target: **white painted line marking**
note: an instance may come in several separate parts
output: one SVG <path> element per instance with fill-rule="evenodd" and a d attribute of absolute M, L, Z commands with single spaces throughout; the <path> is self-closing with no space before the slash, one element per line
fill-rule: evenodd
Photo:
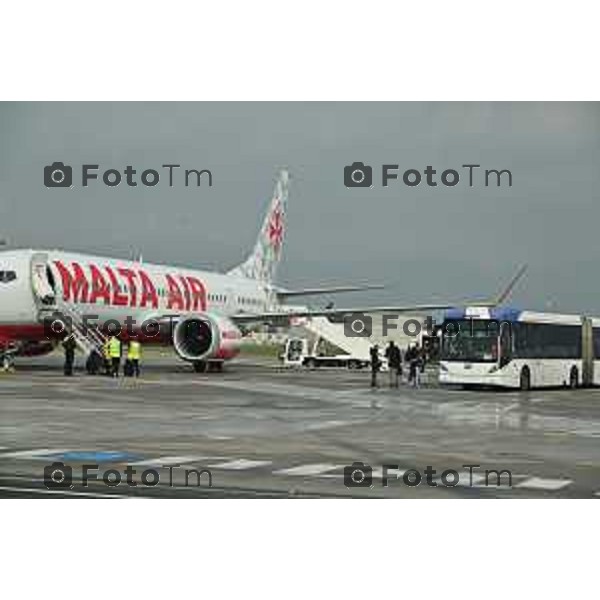
<path fill-rule="evenodd" d="M 402 479 L 407 470 L 405 469 L 393 470 L 395 469 L 388 469 L 387 477 L 389 482 L 395 479 Z M 337 465 L 341 472 L 335 474 L 327 473 L 319 476 L 321 477 L 327 478 L 331 478 L 344 477 L 343 469 L 349 465 Z M 371 475 L 373 479 L 383 479 L 383 468 L 376 468 L 372 470 Z"/>
<path fill-rule="evenodd" d="M 515 486 L 509 486 L 506 482 L 499 485 L 495 485 L 490 483 L 487 486 L 484 482 L 475 484 L 471 487 L 484 490 L 490 490 L 494 492 L 503 491 L 512 491 Z"/>
<path fill-rule="evenodd" d="M 493 490 L 494 491 L 511 491 L 517 487 L 516 481 L 522 482 L 527 479 L 531 479 L 531 476 L 522 474 L 517 474 L 513 473 L 509 485 L 509 479 L 504 474 L 498 483 L 496 476 L 492 474 L 489 475 L 487 486 L 485 480 L 485 476 L 473 474 L 473 487 L 477 488 Z M 476 482 L 476 477 L 481 478 Z"/>
<path fill-rule="evenodd" d="M 109 408 L 105 407 L 82 407 L 74 406 L 52 405 L 47 404 L 40 408 L 43 410 L 54 410 L 64 412 L 64 411 L 75 412 L 93 412 L 91 413 L 100 412 L 121 412 L 130 411 L 130 408 L 120 407 Z"/>
<path fill-rule="evenodd" d="M 210 460 L 223 460 L 228 457 L 214 456 L 205 456 L 195 455 L 191 456 L 187 456 L 166 456 L 153 458 L 131 463 L 132 466 L 146 466 L 181 465 Z"/>
<path fill-rule="evenodd" d="M 7 458 L 27 459 L 29 458 L 46 459 L 49 457 L 47 455 L 63 454 L 71 451 L 67 449 L 37 449 L 35 450 L 19 451 L 1 454 L 0 455 L 0 459 Z"/>
<path fill-rule="evenodd" d="M 318 430 L 339 427 L 346 426 L 352 424 L 352 421 L 336 420 L 330 420 L 328 421 L 320 422 L 309 425 L 306 429 L 309 430 Z"/>
<path fill-rule="evenodd" d="M 277 475 L 294 476 L 302 476 L 319 475 L 342 467 L 345 465 L 339 465 L 327 463 L 320 463 L 316 464 L 308 464 L 279 470 L 272 472 Z"/>
<path fill-rule="evenodd" d="M 476 486 L 485 481 L 485 476 L 473 473 L 471 477 L 469 472 L 459 472 L 459 479 L 458 486 L 465 487 Z M 451 481 L 451 478 L 448 479 Z M 440 479 L 441 482 L 441 476 Z"/>
<path fill-rule="evenodd" d="M 408 469 L 401 469 L 397 470 L 393 469 L 388 469 L 387 476 L 389 480 L 396 478 L 397 479 L 401 479 L 404 475 Z M 372 471 L 372 477 L 374 478 L 383 479 L 383 468 L 377 468 Z"/>
<path fill-rule="evenodd" d="M 229 470 L 242 470 L 255 468 L 272 464 L 272 461 L 266 460 L 248 460 L 243 458 L 241 459 L 233 460 L 231 461 L 217 464 L 209 465 L 210 468 Z"/>
<path fill-rule="evenodd" d="M 0 486 L 0 491 L 5 490 L 5 491 L 29 493 L 40 494 L 60 494 L 70 496 L 77 496 L 95 498 L 130 498 L 130 496 L 121 495 L 108 493 L 104 494 L 89 492 L 82 492 L 70 490 L 34 488 L 30 488 L 6 486 Z"/>
<path fill-rule="evenodd" d="M 570 485 L 574 481 L 566 479 L 548 479 L 536 477 L 532 477 L 515 486 L 516 488 L 533 489 L 552 491 L 557 491 Z"/>

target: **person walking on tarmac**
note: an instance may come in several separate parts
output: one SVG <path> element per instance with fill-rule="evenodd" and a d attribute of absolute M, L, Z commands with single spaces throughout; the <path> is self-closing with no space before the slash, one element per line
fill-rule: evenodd
<path fill-rule="evenodd" d="M 371 377 L 371 388 L 377 388 L 377 375 L 380 369 L 381 365 L 379 354 L 379 349 L 377 343 L 370 348 L 370 355 Z"/>
<path fill-rule="evenodd" d="M 424 362 L 421 349 L 417 343 L 414 347 L 411 355 L 410 368 L 410 378 L 414 388 L 420 388 L 421 382 L 421 376 L 423 369 Z"/>
<path fill-rule="evenodd" d="M 389 378 L 389 388 L 399 388 L 399 378 L 401 374 L 401 352 L 399 347 L 391 340 L 385 352 L 385 356 L 388 362 Z"/>
<path fill-rule="evenodd" d="M 408 370 L 407 383 L 410 384 L 412 383 L 414 385 L 416 374 L 416 346 L 410 345 L 407 349 L 405 355 L 405 361 L 408 365 Z"/>
<path fill-rule="evenodd" d="M 109 340 L 108 346 L 112 369 L 111 372 L 112 377 L 119 377 L 121 355 L 121 343 L 118 337 L 112 335 Z"/>
<path fill-rule="evenodd" d="M 64 373 L 65 376 L 73 376 L 73 367 L 75 356 L 76 343 L 73 335 L 69 335 L 62 343 L 65 352 Z"/>
<path fill-rule="evenodd" d="M 141 345 L 139 341 L 132 338 L 129 342 L 127 354 L 127 359 L 130 361 L 132 369 L 132 373 L 136 378 L 139 377 L 140 371 Z"/>

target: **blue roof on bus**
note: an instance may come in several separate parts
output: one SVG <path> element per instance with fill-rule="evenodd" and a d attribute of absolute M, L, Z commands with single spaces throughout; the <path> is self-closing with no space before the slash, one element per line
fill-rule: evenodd
<path fill-rule="evenodd" d="M 501 321 L 518 321 L 523 311 L 520 309 L 512 307 L 496 307 L 487 309 L 479 310 L 467 307 L 460 308 L 454 308 L 446 311 L 445 316 L 446 319 L 455 319 L 486 318 Z M 483 312 L 487 310 L 487 314 Z"/>

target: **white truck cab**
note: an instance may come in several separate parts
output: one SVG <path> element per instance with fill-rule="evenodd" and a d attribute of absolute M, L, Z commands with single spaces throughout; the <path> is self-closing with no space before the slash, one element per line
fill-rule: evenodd
<path fill-rule="evenodd" d="M 312 345 L 307 338 L 290 338 L 286 341 L 284 352 L 281 357 L 282 363 L 285 367 L 304 367 L 314 369 L 322 367 L 332 367 L 352 369 L 370 368 L 370 356 L 347 354 L 331 354 L 319 350 L 319 344 L 320 340 L 318 337 Z M 381 370 L 387 370 L 387 361 L 383 355 L 384 349 L 380 349 L 380 354 Z"/>

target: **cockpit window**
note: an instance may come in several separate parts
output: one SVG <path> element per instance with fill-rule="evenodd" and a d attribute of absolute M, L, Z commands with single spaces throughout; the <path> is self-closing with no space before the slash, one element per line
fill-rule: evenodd
<path fill-rule="evenodd" d="M 0 283 L 8 283 L 13 281 L 16 280 L 16 272 L 11 270 L 8 271 L 4 270 L 0 270 Z"/>

